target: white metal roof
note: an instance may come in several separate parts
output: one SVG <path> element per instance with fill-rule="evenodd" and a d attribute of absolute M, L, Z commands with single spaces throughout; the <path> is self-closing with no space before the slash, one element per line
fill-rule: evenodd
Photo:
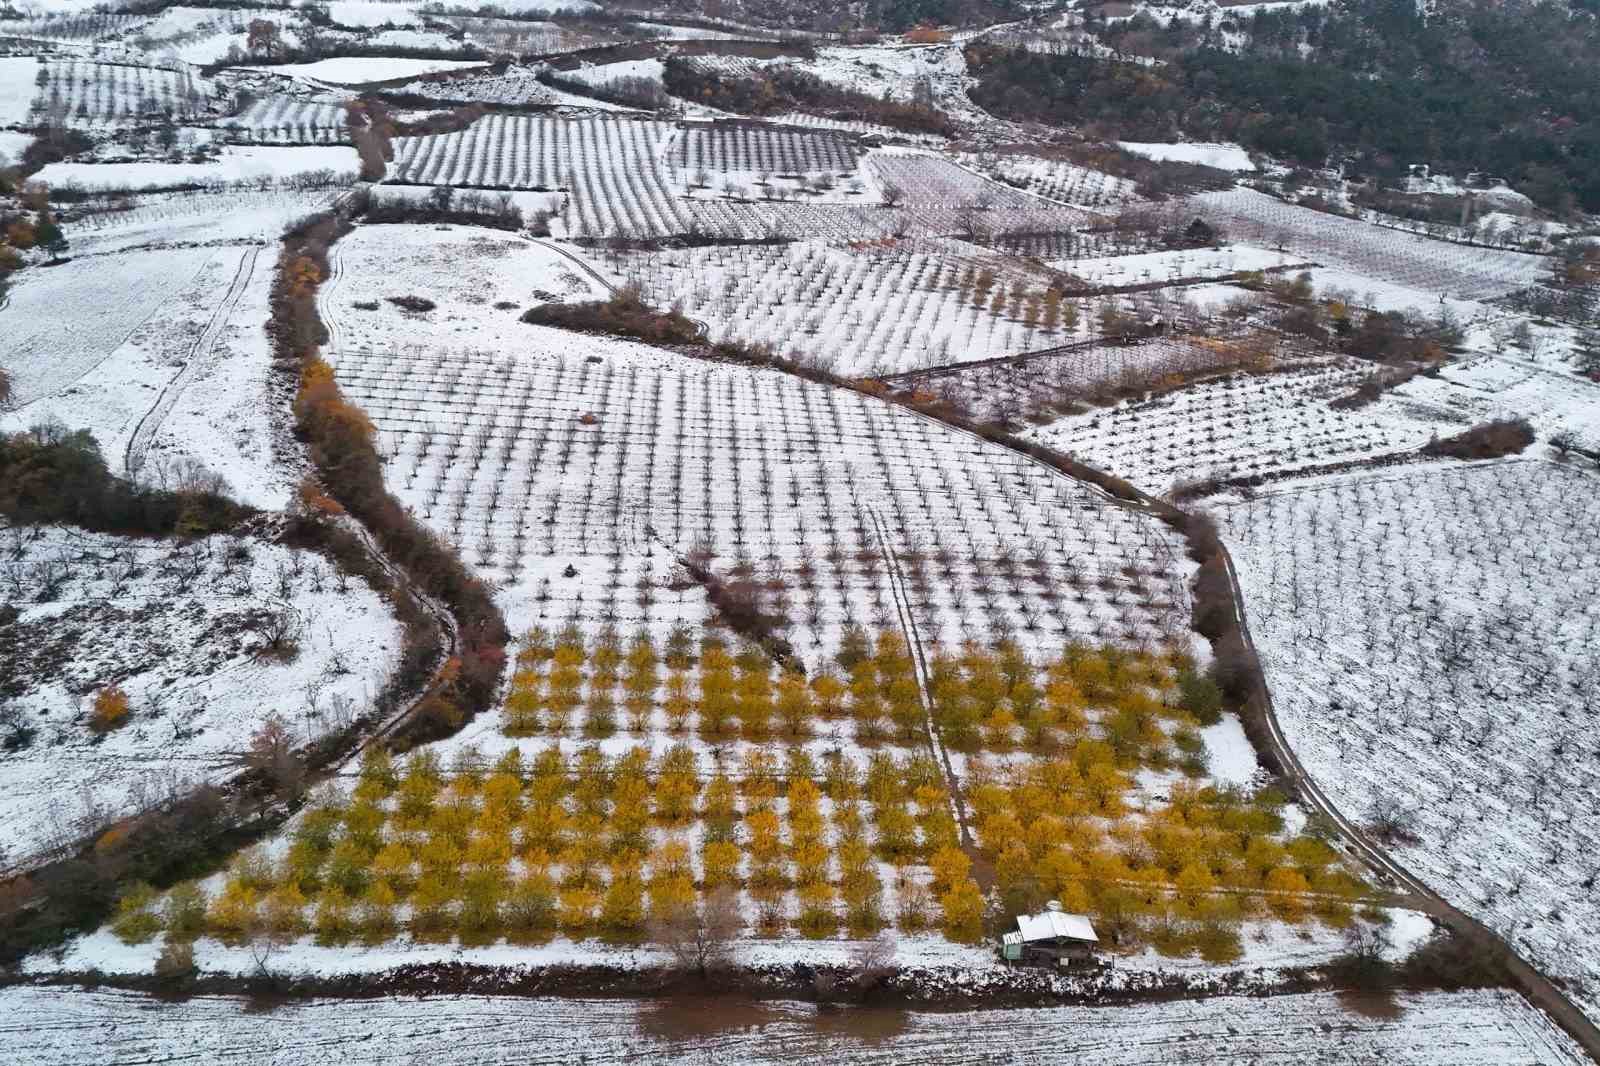
<path fill-rule="evenodd" d="M 1040 914 L 1019 916 L 1017 920 L 1021 939 L 1028 942 L 1061 938 L 1097 943 L 1098 938 L 1087 916 L 1048 910 Z"/>

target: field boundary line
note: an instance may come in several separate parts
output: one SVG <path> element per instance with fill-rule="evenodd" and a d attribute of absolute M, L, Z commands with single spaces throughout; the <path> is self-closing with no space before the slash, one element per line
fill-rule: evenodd
<path fill-rule="evenodd" d="M 975 847 L 959 785 L 948 753 L 933 719 L 931 698 L 928 683 L 928 670 L 922 641 L 911 607 L 909 594 L 904 587 L 904 577 L 889 541 L 882 516 L 874 504 L 862 502 L 857 505 L 864 510 L 873 524 L 885 562 L 888 581 L 908 646 L 930 746 L 945 775 L 947 787 L 947 802 L 958 826 L 963 846 L 969 850 Z"/>

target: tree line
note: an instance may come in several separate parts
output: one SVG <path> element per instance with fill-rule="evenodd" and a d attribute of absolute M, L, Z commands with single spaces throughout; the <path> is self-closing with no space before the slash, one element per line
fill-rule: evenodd
<path fill-rule="evenodd" d="M 1557 212 L 1600 210 L 1600 26 L 1593 15 L 1557 4 L 1468 2 L 1423 17 L 1414 4 L 1385 0 L 1347 0 L 1333 8 L 1261 15 L 1231 23 L 1246 39 L 1237 50 L 1225 46 L 1218 24 L 1163 26 L 1146 15 L 1101 32 L 1107 44 L 1164 59 L 1156 66 L 1077 53 L 1054 55 L 978 43 L 967 48 L 968 63 L 981 81 L 971 94 L 977 104 L 1006 117 L 1082 126 L 1094 134 L 1132 140 L 1228 140 L 1307 166 L 1344 162 L 1347 172 L 1396 181 L 1414 162 L 1459 175 L 1472 170 L 1503 177 L 1542 206 Z"/>

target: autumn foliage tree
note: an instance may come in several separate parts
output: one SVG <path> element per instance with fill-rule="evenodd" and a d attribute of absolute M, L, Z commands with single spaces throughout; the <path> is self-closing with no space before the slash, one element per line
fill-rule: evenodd
<path fill-rule="evenodd" d="M 117 729 L 126 724 L 130 710 L 129 697 L 119 685 L 113 684 L 101 689 L 94 698 L 90 718 L 90 727 L 95 733 L 103 734 Z"/>

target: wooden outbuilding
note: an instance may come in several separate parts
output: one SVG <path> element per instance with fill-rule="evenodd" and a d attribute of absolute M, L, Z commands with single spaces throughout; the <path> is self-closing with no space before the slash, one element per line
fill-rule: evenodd
<path fill-rule="evenodd" d="M 1001 955 L 1005 960 L 1027 964 L 1066 967 L 1096 965 L 1099 938 L 1087 916 L 1064 912 L 1059 902 L 1051 900 L 1042 913 L 1018 916 L 1016 930 L 1003 934 Z"/>

